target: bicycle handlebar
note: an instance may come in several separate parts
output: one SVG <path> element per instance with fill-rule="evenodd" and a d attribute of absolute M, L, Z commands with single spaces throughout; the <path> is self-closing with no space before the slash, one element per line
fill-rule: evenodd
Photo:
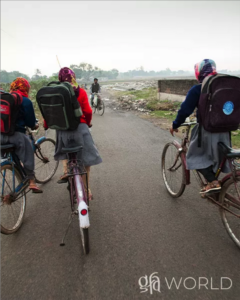
<path fill-rule="evenodd" d="M 195 125 L 198 123 L 196 122 L 188 122 L 181 124 L 180 127 L 185 126 L 190 126 Z"/>

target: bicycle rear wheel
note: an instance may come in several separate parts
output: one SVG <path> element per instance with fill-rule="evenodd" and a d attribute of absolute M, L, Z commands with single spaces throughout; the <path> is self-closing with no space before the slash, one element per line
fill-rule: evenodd
<path fill-rule="evenodd" d="M 89 254 L 90 250 L 89 245 L 89 232 L 88 228 L 81 228 L 80 226 L 80 231 L 82 243 L 84 254 Z"/>
<path fill-rule="evenodd" d="M 180 197 L 183 193 L 185 189 L 186 186 L 185 181 L 185 171 L 184 164 L 181 157 L 177 147 L 171 142 L 171 143 L 166 144 L 163 150 L 162 157 L 162 172 L 164 183 L 166 187 L 168 192 L 171 196 L 175 198 Z"/>
<path fill-rule="evenodd" d="M 232 178 L 227 181 L 223 186 L 219 196 L 219 200 L 221 204 L 222 204 L 226 207 L 236 215 L 234 215 L 227 211 L 223 209 L 220 209 L 220 212 L 223 223 L 226 230 L 229 235 L 236 245 L 240 248 L 240 177 L 237 177 L 235 182 L 233 178 Z"/>
<path fill-rule="evenodd" d="M 48 138 L 44 140 L 39 144 L 39 148 L 36 149 L 35 158 L 35 177 L 37 182 L 40 183 L 45 183 L 51 180 L 51 179 L 54 175 L 55 174 L 58 167 L 59 162 L 54 160 L 55 146 L 55 141 L 49 138 Z"/>
<path fill-rule="evenodd" d="M 14 195 L 16 187 L 21 183 L 23 179 L 20 173 L 16 167 L 14 167 L 14 173 L 12 165 L 2 165 L 1 168 L 1 200 L 1 233 L 8 235 L 14 233 L 19 229 L 22 224 L 26 208 L 26 195 L 24 191 L 17 196 L 17 199 Z M 15 181 L 15 189 L 14 187 L 14 180 Z"/>

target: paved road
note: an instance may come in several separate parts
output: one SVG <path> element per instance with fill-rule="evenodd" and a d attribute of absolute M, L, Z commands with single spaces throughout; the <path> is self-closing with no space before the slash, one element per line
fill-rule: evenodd
<path fill-rule="evenodd" d="M 164 144 L 171 139 L 168 133 L 131 113 L 123 113 L 114 111 L 109 108 L 103 117 L 94 116 L 92 134 L 103 159 L 104 163 L 92 169 L 91 185 L 95 198 L 91 204 L 90 220 L 91 224 L 90 232 L 91 252 L 87 257 L 82 255 L 77 220 L 73 223 L 68 234 L 65 247 L 58 246 L 66 227 L 69 214 L 68 194 L 65 185 L 57 185 L 56 181 L 61 172 L 60 168 L 52 181 L 44 186 L 44 195 L 28 196 L 27 211 L 22 229 L 12 236 L 2 236 L 2 279 L 1 300 L 73 300 L 78 299 L 95 300 L 156 299 L 197 299 L 206 300 L 239 299 L 240 289 L 240 274 L 239 251 L 225 232 L 217 210 L 198 196 L 196 187 L 189 187 L 181 198 L 176 200 L 170 198 L 164 188 L 160 170 L 160 157 Z M 138 283 L 139 278 L 158 271 L 161 287 L 161 293 L 154 291 L 151 296 L 149 291 L 141 294 Z M 174 276 L 178 282 L 190 276 L 195 279 L 188 279 L 179 288 L 173 287 L 169 290 L 165 277 L 169 282 Z M 234 286 L 227 290 L 220 290 L 220 277 L 230 277 Z M 206 277 L 212 285 L 207 285 L 208 289 L 197 286 L 192 290 L 186 289 L 194 286 L 194 280 L 198 283 L 199 277 Z M 230 283 L 225 278 L 225 288 Z"/>

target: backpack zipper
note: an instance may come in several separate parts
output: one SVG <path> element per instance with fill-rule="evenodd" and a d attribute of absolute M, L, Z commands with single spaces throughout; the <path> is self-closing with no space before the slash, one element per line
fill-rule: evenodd
<path fill-rule="evenodd" d="M 235 90 L 232 88 L 222 88 L 217 90 L 212 94 L 209 94 L 208 100 L 211 101 L 211 98 L 215 98 L 213 97 L 220 91 L 225 90 L 229 90 L 230 93 L 230 90 Z M 212 104 L 210 104 L 209 108 L 209 112 L 211 112 L 212 108 Z"/>

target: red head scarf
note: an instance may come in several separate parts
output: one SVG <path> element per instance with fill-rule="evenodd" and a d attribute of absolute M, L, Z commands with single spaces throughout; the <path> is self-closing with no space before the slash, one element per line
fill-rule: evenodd
<path fill-rule="evenodd" d="M 11 83 L 10 88 L 10 92 L 12 92 L 14 91 L 20 94 L 25 97 L 28 97 L 29 91 L 30 89 L 30 85 L 28 81 L 24 78 L 20 77 L 18 77 Z"/>

